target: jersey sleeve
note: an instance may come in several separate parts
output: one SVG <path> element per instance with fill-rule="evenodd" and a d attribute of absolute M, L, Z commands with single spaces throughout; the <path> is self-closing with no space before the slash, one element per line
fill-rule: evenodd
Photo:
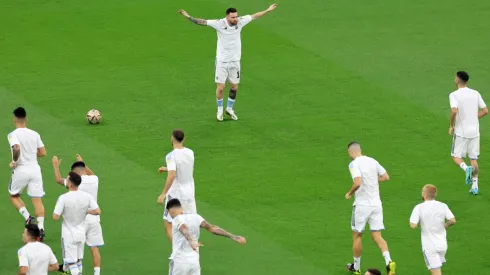
<path fill-rule="evenodd" d="M 379 176 L 383 175 L 387 173 L 386 169 L 378 162 L 376 162 L 376 166 L 377 172 Z"/>
<path fill-rule="evenodd" d="M 241 23 L 242 27 L 243 27 L 252 21 L 252 19 L 253 19 L 251 15 L 246 15 L 244 16 L 243 16 L 239 18 L 239 22 Z"/>
<path fill-rule="evenodd" d="M 358 177 L 361 177 L 361 172 L 356 162 L 352 161 L 349 165 L 349 170 L 351 174 L 352 179 L 354 179 Z"/>
<path fill-rule="evenodd" d="M 417 224 L 418 224 L 420 220 L 419 208 L 418 204 L 413 210 L 411 215 L 410 218 L 410 223 Z"/>
<path fill-rule="evenodd" d="M 25 248 L 22 248 L 18 250 L 19 267 L 28 267 L 28 260 L 27 253 Z"/>
<path fill-rule="evenodd" d="M 180 227 L 185 224 L 185 223 L 181 216 L 176 216 L 178 217 L 173 218 L 172 224 L 176 226 L 178 230 L 179 229 L 180 231 Z"/>
<path fill-rule="evenodd" d="M 89 209 L 90 210 L 94 210 L 99 208 L 99 206 L 97 202 L 90 196 Z"/>
<path fill-rule="evenodd" d="M 455 218 L 454 214 L 452 212 L 446 204 L 445 206 L 445 216 L 446 220 L 449 220 Z"/>
<path fill-rule="evenodd" d="M 19 141 L 16 135 L 14 134 L 16 133 L 10 133 L 8 136 L 8 140 L 11 148 L 12 147 L 15 145 L 20 145 Z"/>
<path fill-rule="evenodd" d="M 166 156 L 167 171 L 176 171 L 176 164 L 174 156 L 172 153 L 171 153 Z"/>
<path fill-rule="evenodd" d="M 49 262 L 50 266 L 52 264 L 57 264 L 58 262 L 56 257 L 50 247 L 49 251 L 50 249 L 50 255 Z"/>
<path fill-rule="evenodd" d="M 481 95 L 482 94 L 478 94 L 478 104 L 480 109 L 482 109 L 486 107 L 486 105 Z"/>
<path fill-rule="evenodd" d="M 37 148 L 40 148 L 45 147 L 43 142 L 42 141 L 42 140 L 39 134 L 37 136 Z"/>
<path fill-rule="evenodd" d="M 215 29 L 218 29 L 219 25 L 219 20 L 206 20 L 207 26 L 211 27 Z"/>
<path fill-rule="evenodd" d="M 455 95 L 452 92 L 449 97 L 450 105 L 451 108 L 458 108 L 458 102 Z"/>
<path fill-rule="evenodd" d="M 63 196 L 60 196 L 58 199 L 53 213 L 57 215 L 62 215 L 64 208 L 64 203 Z"/>
<path fill-rule="evenodd" d="M 199 225 L 202 224 L 203 220 L 204 221 L 206 220 L 201 216 L 197 214 L 196 214 L 198 221 Z"/>

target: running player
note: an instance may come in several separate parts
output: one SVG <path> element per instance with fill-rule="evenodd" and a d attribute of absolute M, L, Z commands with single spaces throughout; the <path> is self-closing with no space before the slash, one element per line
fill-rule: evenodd
<path fill-rule="evenodd" d="M 99 275 L 101 271 L 101 258 L 99 248 L 104 245 L 102 230 L 100 222 L 100 215 L 92 215 L 88 214 L 85 221 L 86 223 L 86 244 L 90 249 L 92 255 L 94 270 L 94 275 Z M 71 167 L 71 171 L 76 173 L 81 176 L 82 181 L 79 187 L 80 190 L 91 195 L 93 199 L 97 202 L 99 182 L 99 179 L 87 165 L 83 162 L 83 158 L 78 154 L 76 155 L 77 161 Z M 57 183 L 66 187 L 67 187 L 67 183 L 66 179 L 62 178 L 59 167 L 61 163 L 61 159 L 59 160 L 57 156 L 53 156 L 52 162 L 55 174 L 55 178 Z"/>
<path fill-rule="evenodd" d="M 172 253 L 170 258 L 169 271 L 169 275 L 200 275 L 199 248 L 203 244 L 199 243 L 200 229 L 203 228 L 215 235 L 227 237 L 238 243 L 243 245 L 246 243 L 246 239 L 240 236 L 234 235 L 218 227 L 207 222 L 199 214 L 185 214 L 179 199 L 172 199 L 167 203 L 166 208 L 173 219 L 172 228 Z"/>
<path fill-rule="evenodd" d="M 456 72 L 455 82 L 458 89 L 450 94 L 449 99 L 450 99 L 451 113 L 449 133 L 453 138 L 451 155 L 456 165 L 457 165 L 466 172 L 466 184 L 471 185 L 470 193 L 476 195 L 479 193 L 478 182 L 479 167 L 477 162 L 480 151 L 480 142 L 479 119 L 488 114 L 488 109 L 479 92 L 475 90 L 468 88 L 467 84 L 469 80 L 469 74 L 463 71 Z M 463 159 L 468 157 L 471 165 L 467 166 Z"/>
<path fill-rule="evenodd" d="M 171 140 L 174 150 L 166 155 L 166 161 L 167 167 L 163 166 L 159 168 L 159 173 L 168 172 L 166 183 L 161 195 L 158 198 L 158 203 L 162 205 L 165 201 L 167 202 L 173 198 L 177 198 L 182 202 L 185 213 L 190 214 L 196 214 L 197 210 L 195 198 L 195 187 L 193 175 L 194 165 L 194 153 L 191 149 L 184 147 L 184 132 L 180 130 L 174 130 L 172 133 Z M 166 232 L 168 238 L 172 243 L 172 219 L 167 210 L 165 210 L 163 218 Z"/>
<path fill-rule="evenodd" d="M 360 266 L 362 250 L 362 235 L 365 229 L 367 223 L 369 223 L 372 238 L 380 249 L 385 260 L 388 275 L 395 275 L 396 263 L 391 259 L 387 243 L 382 237 L 381 232 L 384 228 L 382 203 L 380 198 L 379 189 L 379 182 L 389 181 L 389 176 L 386 170 L 374 159 L 363 155 L 360 144 L 356 142 L 351 142 L 348 146 L 348 153 L 353 160 L 350 164 L 349 167 L 353 182 L 352 188 L 346 193 L 345 198 L 350 199 L 355 192 L 355 200 L 353 206 L 351 225 L 353 234 L 353 245 L 354 263 L 348 264 L 348 270 L 356 274 L 361 275 Z"/>
<path fill-rule="evenodd" d="M 223 121 L 223 94 L 227 80 L 230 84 L 230 89 L 227 104 L 226 113 L 234 120 L 238 120 L 233 108 L 236 98 L 241 75 L 241 68 L 240 64 L 241 54 L 241 32 L 244 27 L 253 20 L 257 19 L 269 12 L 274 10 L 278 5 L 272 4 L 267 10 L 250 15 L 239 17 L 236 8 L 231 8 L 227 9 L 225 18 L 217 20 L 206 20 L 192 17 L 184 10 L 180 10 L 179 13 L 192 22 L 198 25 L 205 26 L 210 26 L 216 30 L 218 36 L 216 57 L 215 70 L 215 81 L 217 85 L 216 93 L 217 109 L 217 121 Z"/>
<path fill-rule="evenodd" d="M 45 195 L 43 185 L 41 170 L 37 158 L 46 156 L 46 150 L 39 134 L 32 130 L 27 128 L 27 116 L 25 108 L 19 107 L 13 111 L 14 117 L 14 122 L 16 129 L 8 135 L 8 139 L 12 153 L 12 161 L 9 166 L 12 170 L 12 176 L 8 188 L 11 202 L 24 218 L 27 225 L 35 220 L 29 213 L 20 197 L 23 190 L 27 187 L 27 193 L 30 197 L 36 213 L 38 225 L 40 229 L 40 241 L 43 241 L 45 236 L 44 227 L 44 219 L 45 215 L 42 201 L 42 197 Z"/>
<path fill-rule="evenodd" d="M 70 172 L 67 178 L 67 186 L 69 191 L 59 197 L 54 210 L 53 219 L 58 221 L 63 215 L 62 232 L 62 240 L 63 258 L 64 262 L 68 267 L 72 275 L 77 275 L 82 274 L 83 265 L 82 264 L 83 255 L 86 238 L 86 224 L 85 222 L 87 214 L 94 215 L 100 215 L 101 212 L 97 203 L 89 193 L 78 190 L 82 180 L 81 176 L 74 172 Z"/>
<path fill-rule="evenodd" d="M 426 264 L 432 275 L 442 275 L 441 267 L 446 262 L 445 257 L 447 249 L 446 229 L 456 223 L 455 217 L 446 204 L 435 200 L 437 193 L 437 189 L 434 185 L 428 184 L 422 188 L 422 198 L 424 202 L 419 204 L 414 208 L 410 218 L 410 227 L 415 230 L 420 222 L 421 231 L 422 248 Z"/>
<path fill-rule="evenodd" d="M 50 247 L 42 243 L 38 242 L 41 233 L 39 227 L 34 224 L 27 224 L 23 234 L 23 240 L 26 244 L 18 251 L 19 267 L 19 275 L 35 274 L 36 275 L 47 275 L 49 272 L 58 270 L 58 262 Z"/>

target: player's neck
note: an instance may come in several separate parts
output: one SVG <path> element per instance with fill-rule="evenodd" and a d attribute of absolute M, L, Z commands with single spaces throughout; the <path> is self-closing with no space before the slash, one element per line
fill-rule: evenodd
<path fill-rule="evenodd" d="M 26 128 L 26 123 L 24 122 L 22 123 L 16 123 L 15 125 L 17 129 L 20 128 Z"/>
<path fill-rule="evenodd" d="M 467 84 L 458 84 L 457 87 L 458 85 L 458 89 L 467 88 Z"/>
<path fill-rule="evenodd" d="M 184 148 L 183 144 L 179 143 L 175 143 L 177 144 L 173 144 L 174 149 L 183 149 Z"/>
<path fill-rule="evenodd" d="M 69 188 L 69 191 L 78 191 L 78 187 L 76 188 Z"/>
<path fill-rule="evenodd" d="M 31 239 L 27 240 L 26 244 L 38 242 L 38 240 L 36 239 Z"/>

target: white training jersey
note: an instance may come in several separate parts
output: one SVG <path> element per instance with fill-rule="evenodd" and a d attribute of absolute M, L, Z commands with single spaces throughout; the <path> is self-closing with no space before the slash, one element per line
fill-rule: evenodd
<path fill-rule="evenodd" d="M 18 128 L 12 132 L 8 136 L 8 140 L 11 148 L 15 145 L 20 145 L 20 156 L 17 162 L 17 166 L 27 166 L 38 165 L 37 156 L 37 152 L 38 148 L 44 147 L 44 145 L 39 134 L 37 132 L 27 128 Z"/>
<path fill-rule="evenodd" d="M 454 134 L 461 137 L 468 138 L 474 138 L 480 136 L 479 127 L 479 121 L 478 114 L 479 110 L 486 107 L 486 105 L 478 91 L 465 87 L 457 90 L 451 93 L 449 97 L 450 103 L 451 108 L 458 108 L 455 124 Z"/>
<path fill-rule="evenodd" d="M 48 275 L 48 266 L 52 264 L 57 264 L 57 260 L 50 247 L 43 243 L 37 242 L 30 242 L 25 245 L 20 249 L 18 251 L 19 267 L 28 267 L 27 275 Z"/>
<path fill-rule="evenodd" d="M 176 171 L 176 177 L 173 183 L 168 192 L 168 195 L 172 198 L 176 198 L 186 200 L 194 199 L 195 195 L 195 188 L 193 175 L 194 165 L 194 153 L 191 149 L 187 148 L 180 149 L 175 149 L 170 153 L 166 157 L 166 162 L 168 171 Z"/>
<path fill-rule="evenodd" d="M 375 159 L 365 156 L 361 156 L 356 158 L 349 164 L 349 169 L 353 180 L 354 179 L 361 176 L 361 185 L 355 193 L 355 198 L 354 205 L 367 206 L 381 206 L 382 204 L 380 197 L 379 190 L 379 184 L 378 177 L 382 175 L 386 174 L 386 170 Z"/>
<path fill-rule="evenodd" d="M 84 240 L 84 237 L 80 236 L 80 234 L 85 235 L 85 221 L 88 210 L 94 210 L 100 207 L 91 195 L 85 192 L 79 190 L 77 191 L 70 191 L 64 194 L 59 197 L 54 210 L 54 214 L 61 215 L 63 216 L 62 233 L 69 233 L 73 237 L 75 242 Z"/>
<path fill-rule="evenodd" d="M 79 190 L 80 190 L 87 193 L 91 195 L 93 199 L 97 202 L 99 182 L 99 178 L 95 175 L 85 175 L 81 176 L 82 180 L 81 185 L 80 183 Z M 92 215 L 88 214 L 86 217 L 86 221 L 89 222 L 96 222 L 100 221 L 100 216 L 98 215 Z M 65 187 L 67 183 L 65 178 L 65 180 Z"/>
<path fill-rule="evenodd" d="M 435 200 L 430 200 L 419 204 L 414 208 L 410 218 L 410 223 L 416 224 L 420 223 L 421 229 L 421 235 L 422 247 L 424 251 L 443 251 L 447 250 L 446 230 L 444 225 L 446 220 L 454 218 L 454 215 L 446 204 Z"/>
<path fill-rule="evenodd" d="M 185 237 L 179 230 L 184 223 L 187 227 L 190 235 L 194 241 L 198 242 L 200 235 L 200 230 L 201 224 L 204 220 L 200 215 L 196 214 L 182 214 L 173 218 L 172 227 L 172 254 L 170 258 L 175 262 L 184 263 L 194 263 L 199 262 L 199 253 L 193 250 L 187 239 Z"/>
<path fill-rule="evenodd" d="M 239 17 L 237 25 L 232 26 L 228 24 L 226 18 L 221 19 L 217 20 L 207 20 L 207 25 L 215 29 L 218 37 L 217 46 L 216 58 L 218 62 L 229 62 L 240 61 L 241 57 L 241 32 L 243 27 L 252 21 L 252 15 L 247 15 L 245 16 Z"/>

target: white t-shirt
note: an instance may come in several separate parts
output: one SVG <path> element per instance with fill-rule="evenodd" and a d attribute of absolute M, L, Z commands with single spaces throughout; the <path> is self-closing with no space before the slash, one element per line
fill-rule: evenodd
<path fill-rule="evenodd" d="M 480 136 L 479 127 L 479 120 L 478 115 L 479 109 L 485 108 L 486 105 L 478 91 L 465 87 L 466 88 L 461 88 L 451 93 L 449 97 L 450 103 L 451 108 L 458 108 L 455 124 L 454 134 L 461 137 L 470 138 L 474 138 Z"/>
<path fill-rule="evenodd" d="M 188 226 L 189 233 L 194 241 L 198 242 L 200 235 L 200 228 L 201 224 L 204 220 L 200 215 L 196 214 L 182 214 L 173 218 L 172 227 L 172 254 L 170 258 L 175 262 L 184 263 L 194 263 L 199 262 L 199 253 L 193 250 L 188 241 L 185 237 L 179 230 L 182 225 L 185 224 Z"/>
<path fill-rule="evenodd" d="M 410 223 L 416 224 L 420 223 L 421 231 L 422 247 L 424 251 L 429 251 L 434 252 L 447 250 L 446 230 L 444 225 L 445 221 L 454 218 L 453 214 L 446 204 L 435 200 L 430 200 L 419 204 L 414 208 L 410 218 Z"/>
<path fill-rule="evenodd" d="M 215 29 L 216 29 L 218 38 L 217 45 L 217 50 L 216 57 L 218 62 L 229 62 L 240 61 L 241 57 L 241 32 L 243 27 L 252 21 L 252 16 L 248 15 L 238 18 L 238 23 L 234 26 L 230 26 L 225 18 L 217 20 L 207 20 L 207 25 Z"/>
<path fill-rule="evenodd" d="M 43 243 L 37 242 L 30 242 L 23 246 L 22 248 L 18 250 L 19 267 L 28 267 L 28 271 L 27 275 L 48 275 L 48 266 L 52 264 L 57 264 L 58 262 L 50 247 Z"/>
<path fill-rule="evenodd" d="M 91 195 L 93 199 L 97 202 L 98 192 L 99 182 L 99 178 L 95 175 L 84 175 L 80 177 L 82 178 L 82 180 L 81 185 L 80 183 L 79 190 L 80 190 L 87 193 Z M 100 220 L 100 216 L 98 215 L 93 215 L 87 214 L 86 219 L 87 222 L 99 222 Z M 65 187 L 67 183 L 65 178 Z"/>
<path fill-rule="evenodd" d="M 39 134 L 37 132 L 27 128 L 18 128 L 12 132 L 8 136 L 8 140 L 11 147 L 15 145 L 20 145 L 21 152 L 19 158 L 17 162 L 17 166 L 23 166 L 38 165 L 37 156 L 37 149 L 44 147 L 44 145 Z"/>
<path fill-rule="evenodd" d="M 166 160 L 167 166 L 168 171 L 176 171 L 176 177 L 173 183 L 168 192 L 168 195 L 174 198 L 185 200 L 194 200 L 195 194 L 195 188 L 193 175 L 194 165 L 194 154 L 192 150 L 187 148 L 181 149 L 175 149 L 170 153 L 166 156 Z"/>
<path fill-rule="evenodd" d="M 54 210 L 54 214 L 61 215 L 63 216 L 62 230 L 62 234 L 70 234 L 75 242 L 83 241 L 85 234 L 85 221 L 88 210 L 94 210 L 100 207 L 91 195 L 85 192 L 79 190 L 77 191 L 70 191 L 64 194 L 59 197 Z"/>
<path fill-rule="evenodd" d="M 349 165 L 349 169 L 353 180 L 354 179 L 361 176 L 361 185 L 355 193 L 355 198 L 354 205 L 367 206 L 381 206 L 382 204 L 380 197 L 379 190 L 379 184 L 378 177 L 382 175 L 386 174 L 386 170 L 374 159 L 366 156 L 361 156 L 354 159 Z"/>

